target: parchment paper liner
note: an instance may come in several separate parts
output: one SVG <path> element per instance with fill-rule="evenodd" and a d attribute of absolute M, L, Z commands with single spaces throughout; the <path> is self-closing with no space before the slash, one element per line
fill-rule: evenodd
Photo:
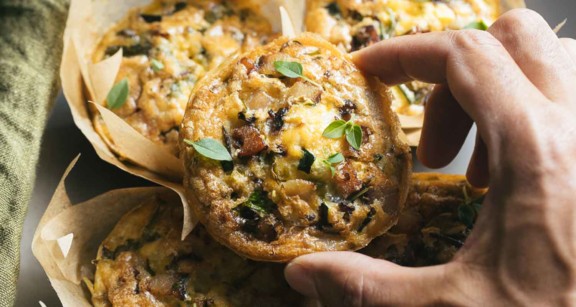
<path fill-rule="evenodd" d="M 157 198 L 168 200 L 173 200 L 176 195 L 171 190 L 164 187 L 155 187 L 133 188 L 113 190 L 95 197 L 87 201 L 73 205 L 68 197 L 65 186 L 65 179 L 77 161 L 78 157 L 69 165 L 60 181 L 50 202 L 35 231 L 32 243 L 32 252 L 43 268 L 60 301 L 64 307 L 71 306 L 75 307 L 92 306 L 90 293 L 82 282 L 86 278 L 93 281 L 95 266 L 91 263 L 96 257 L 99 246 L 110 233 L 123 215 L 139 205 Z M 315 300 L 309 299 L 304 301 L 304 306 L 315 307 L 322 306 Z"/>
<path fill-rule="evenodd" d="M 110 232 L 123 214 L 155 195 L 166 195 L 174 192 L 162 187 L 132 188 L 111 191 L 79 204 L 73 205 L 68 197 L 64 184 L 65 179 L 76 162 L 77 157 L 66 170 L 35 232 L 32 243 L 32 252 L 44 269 L 63 306 L 91 306 L 90 299 L 81 284 L 82 277 L 92 277 L 94 266 L 90 263 L 95 258 L 99 245 Z"/>
<path fill-rule="evenodd" d="M 120 1 L 98 0 L 72 0 L 64 36 L 64 49 L 60 72 L 64 94 L 70 107 L 74 122 L 90 142 L 101 159 L 127 172 L 144 178 L 171 189 L 180 195 L 183 203 L 185 220 L 183 227 L 183 238 L 193 229 L 196 219 L 192 217 L 187 201 L 184 196 L 182 184 L 183 172 L 182 162 L 162 146 L 152 142 L 140 134 L 115 114 L 100 104 L 88 101 L 102 102 L 111 88 L 119 69 L 122 57 L 121 51 L 106 60 L 94 64 L 91 62 L 93 50 L 104 33 L 127 13 L 131 8 L 148 4 L 151 0 L 132 0 Z M 304 10 L 304 1 L 269 0 L 262 9 L 277 31 L 281 30 L 279 6 L 283 4 L 290 15 Z M 107 133 L 111 139 L 101 137 L 93 124 L 88 104 L 91 103 L 100 114 L 106 125 Z M 303 18 L 295 18 L 293 33 L 298 34 L 302 28 Z"/>

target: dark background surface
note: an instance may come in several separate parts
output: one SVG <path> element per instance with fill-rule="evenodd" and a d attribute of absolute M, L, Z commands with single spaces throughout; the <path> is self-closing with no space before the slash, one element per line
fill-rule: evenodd
<path fill-rule="evenodd" d="M 84 201 L 109 190 L 118 188 L 151 185 L 148 182 L 125 173 L 99 159 L 90 145 L 73 123 L 69 109 L 63 97 L 59 96 L 57 100 L 44 135 L 36 182 L 27 217 L 25 222 L 22 240 L 21 261 L 21 268 L 16 306 L 39 306 L 39 301 L 43 301 L 48 306 L 60 306 L 60 303 L 43 270 L 31 253 L 31 242 L 35 228 L 47 205 L 65 169 L 76 155 L 82 155 L 78 163 L 67 180 L 67 188 L 73 203 Z M 527 5 L 544 15 L 552 27 L 569 18 L 567 23 L 559 35 L 566 37 L 576 37 L 576 0 L 527 0 Z M 472 134 L 461 153 L 453 163 L 440 171 L 450 173 L 464 173 L 470 156 L 473 142 Z M 421 166 L 416 165 L 416 171 L 426 171 Z"/>

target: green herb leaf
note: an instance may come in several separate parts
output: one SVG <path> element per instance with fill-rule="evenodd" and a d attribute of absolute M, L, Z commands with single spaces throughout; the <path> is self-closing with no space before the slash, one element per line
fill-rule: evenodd
<path fill-rule="evenodd" d="M 256 190 L 250 195 L 248 200 L 241 204 L 241 205 L 249 208 L 256 213 L 261 216 L 268 214 L 273 211 L 276 206 L 274 202 L 267 197 L 266 192 L 260 190 Z"/>
<path fill-rule="evenodd" d="M 336 153 L 331 155 L 326 159 L 321 161 L 330 169 L 331 173 L 331 175 L 334 176 L 335 174 L 335 168 L 333 165 L 333 164 L 337 164 L 343 162 L 344 160 L 344 156 L 340 153 Z"/>
<path fill-rule="evenodd" d="M 329 124 L 329 125 L 324 131 L 322 135 L 327 138 L 336 139 L 341 137 L 344 135 L 345 131 L 348 126 L 347 122 L 343 120 L 336 120 Z"/>
<path fill-rule="evenodd" d="M 187 139 L 183 140 L 186 144 L 190 145 L 200 154 L 210 159 L 220 161 L 232 161 L 232 158 L 230 154 L 227 150 L 222 144 L 215 140 L 210 138 L 205 138 L 195 142 Z"/>
<path fill-rule="evenodd" d="M 153 71 L 156 72 L 160 71 L 160 70 L 164 69 L 164 64 L 161 62 L 155 59 L 152 59 L 151 62 L 151 66 Z"/>
<path fill-rule="evenodd" d="M 315 160 L 315 156 L 310 152 L 304 148 L 303 149 L 303 156 L 300 160 L 297 169 L 301 171 L 305 172 L 309 174 L 311 170 L 311 167 Z"/>
<path fill-rule="evenodd" d="M 123 106 L 127 99 L 129 94 L 129 88 L 128 79 L 124 78 L 112 87 L 112 88 L 108 94 L 106 99 L 108 108 L 114 110 L 112 109 L 117 109 Z"/>
<path fill-rule="evenodd" d="M 346 139 L 351 146 L 357 150 L 359 150 L 362 143 L 362 131 L 361 127 L 355 124 L 348 128 L 347 128 L 345 133 L 346 135 Z"/>
<path fill-rule="evenodd" d="M 406 98 L 411 105 L 415 103 L 416 102 L 416 98 L 415 93 L 411 90 L 404 84 L 399 84 L 398 87 L 402 93 Z"/>
<path fill-rule="evenodd" d="M 484 20 L 479 20 L 481 21 L 473 22 L 465 26 L 464 29 L 475 29 L 484 31 L 488 30 L 489 26 L 486 24 Z"/>
<path fill-rule="evenodd" d="M 349 196 L 348 199 L 350 201 L 354 201 L 366 193 L 372 188 L 369 186 Z"/>
<path fill-rule="evenodd" d="M 310 79 L 303 75 L 303 65 L 297 62 L 281 61 L 275 61 L 274 66 L 277 71 L 283 75 L 290 78 L 301 78 L 315 85 L 315 86 L 322 87 Z"/>
<path fill-rule="evenodd" d="M 459 220 L 463 223 L 471 230 L 478 216 L 480 210 L 482 206 L 482 202 L 484 201 L 484 196 L 474 200 L 469 200 L 465 192 L 465 203 L 458 207 L 458 216 Z"/>
<path fill-rule="evenodd" d="M 274 64 L 275 69 L 280 73 L 285 76 L 291 78 L 299 78 L 303 76 L 303 67 L 300 63 L 296 62 L 280 61 L 275 61 Z"/>
<path fill-rule="evenodd" d="M 324 161 L 326 161 L 331 164 L 336 164 L 340 163 L 344 161 L 344 156 L 340 153 L 336 153 L 331 155 Z"/>

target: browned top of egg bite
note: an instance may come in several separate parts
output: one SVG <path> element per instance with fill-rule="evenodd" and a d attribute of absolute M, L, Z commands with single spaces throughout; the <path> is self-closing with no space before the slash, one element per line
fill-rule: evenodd
<path fill-rule="evenodd" d="M 181 129 L 187 196 L 197 198 L 193 209 L 212 236 L 241 255 L 257 260 L 287 261 L 299 255 L 317 251 L 359 249 L 390 228 L 397 220 L 406 198 L 411 163 L 410 150 L 399 138 L 399 126 L 397 118 L 390 108 L 389 96 L 385 87 L 377 81 L 363 75 L 344 53 L 318 36 L 306 34 L 293 39 L 283 37 L 228 62 L 202 80 L 192 94 Z"/>
<path fill-rule="evenodd" d="M 261 15 L 253 0 L 196 0 L 192 1 L 156 0 L 146 7 L 134 9 L 104 35 L 94 53 L 93 60 L 97 62 L 123 49 L 123 58 L 115 81 L 116 85 L 126 78 L 128 85 L 129 96 L 120 107 L 111 107 L 109 102 L 105 102 L 114 112 L 144 136 L 157 143 L 167 145 L 176 155 L 178 147 L 178 132 L 189 96 L 195 84 L 209 71 L 237 52 L 251 49 L 269 41 L 273 35 L 270 23 Z M 106 136 L 107 131 L 100 118 L 96 115 L 94 119 L 97 130 Z"/>
<path fill-rule="evenodd" d="M 463 175 L 452 175 L 428 173 L 415 173 L 412 177 L 411 186 L 405 209 L 401 215 L 397 224 L 382 236 L 375 239 L 365 248 L 359 252 L 375 257 L 391 261 L 401 265 L 413 267 L 435 265 L 445 263 L 451 260 L 462 246 L 469 235 L 475 223 L 487 190 L 472 187 Z"/>
<path fill-rule="evenodd" d="M 283 266 L 275 263 L 259 263 L 242 258 L 216 242 L 199 226 L 183 240 L 181 240 L 182 208 L 179 198 L 171 194 L 158 196 L 140 205 L 122 217 L 113 230 L 102 243 L 95 261 L 96 269 L 92 297 L 92 301 L 95 306 L 279 306 L 305 306 L 306 299 L 291 289 L 283 278 Z"/>

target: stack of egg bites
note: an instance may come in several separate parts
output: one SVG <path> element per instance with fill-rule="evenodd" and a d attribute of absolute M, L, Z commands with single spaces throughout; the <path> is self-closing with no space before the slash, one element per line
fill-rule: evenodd
<path fill-rule="evenodd" d="M 410 267 L 447 263 L 463 243 L 474 224 L 485 191 L 472 188 L 461 175 L 411 174 L 411 150 L 402 140 L 397 113 L 408 115 L 423 111 L 422 102 L 432 86 L 414 82 L 390 89 L 359 71 L 347 54 L 394 36 L 469 27 L 484 28 L 499 15 L 499 2 L 488 0 L 417 1 L 403 0 L 308 0 L 305 21 L 308 32 L 292 39 L 278 35 L 260 11 L 261 2 L 254 0 L 200 0 L 180 1 L 158 0 L 146 7 L 135 9 L 104 36 L 93 54 L 97 62 L 122 50 L 123 58 L 114 88 L 128 87 L 127 100 L 107 106 L 146 138 L 166 146 L 183 159 L 185 168 L 184 186 L 193 211 L 201 222 L 184 240 L 180 240 L 182 209 L 178 198 L 163 196 L 148 200 L 124 216 L 102 244 L 97 255 L 95 277 L 90 288 L 94 306 L 297 306 L 311 303 L 290 289 L 282 275 L 282 263 L 309 252 L 353 250 Z M 104 138 L 108 131 L 95 111 L 92 122 Z"/>

